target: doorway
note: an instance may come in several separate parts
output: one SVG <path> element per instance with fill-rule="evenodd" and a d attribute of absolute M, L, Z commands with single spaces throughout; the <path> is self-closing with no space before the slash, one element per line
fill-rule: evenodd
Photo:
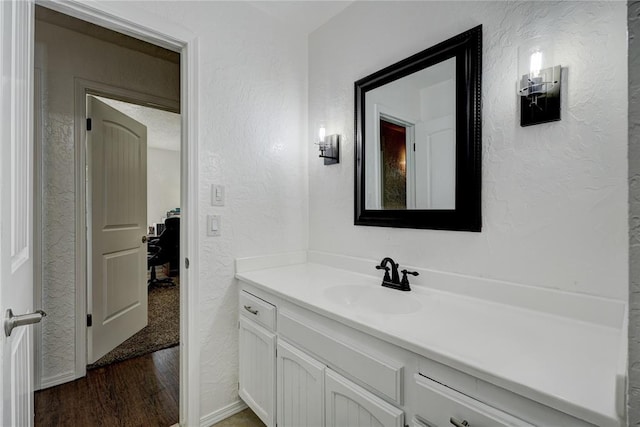
<path fill-rule="evenodd" d="M 380 147 L 382 202 L 382 209 L 402 210 L 408 208 L 407 203 L 407 128 L 381 118 L 379 126 L 380 132 Z"/>
<path fill-rule="evenodd" d="M 68 283 L 75 284 L 75 292 L 70 292 L 72 304 L 60 304 L 49 308 L 50 314 L 49 319 L 58 318 L 63 324 L 75 326 L 75 331 L 59 330 L 49 336 L 49 344 L 53 343 L 61 348 L 66 347 L 61 341 L 69 337 L 77 344 L 85 342 L 82 335 L 86 333 L 87 322 L 86 311 L 87 293 L 86 288 L 82 286 L 88 276 L 83 260 L 77 258 L 86 252 L 86 242 L 83 243 L 82 230 L 86 228 L 86 220 L 82 219 L 84 211 L 83 202 L 83 190 L 86 174 L 86 166 L 80 161 L 74 161 L 75 166 L 59 169 L 53 177 L 40 176 L 43 190 L 41 224 L 47 224 L 40 228 L 40 234 L 57 243 L 64 240 L 66 245 L 58 245 L 57 250 L 51 253 L 68 254 L 76 254 L 72 262 L 60 262 L 59 270 L 65 268 L 72 273 L 72 279 Z M 71 114 L 64 115 L 64 108 L 59 108 L 59 102 L 52 96 L 55 91 L 47 77 L 60 71 L 51 67 L 49 61 L 36 72 L 36 87 L 41 86 L 43 98 L 50 109 L 41 108 L 40 114 L 45 111 L 50 115 L 42 123 L 42 133 L 46 136 L 54 135 L 65 143 L 57 147 L 55 153 L 45 153 L 37 160 L 42 165 L 46 165 L 57 155 L 76 160 L 84 158 L 83 145 L 78 143 L 83 132 L 85 110 L 81 106 L 88 93 L 105 94 L 105 87 L 84 75 L 73 74 L 71 92 L 67 87 L 62 90 L 72 94 L 71 105 Z M 62 367 L 57 375 L 50 375 L 41 387 L 64 383 L 84 375 L 86 371 L 86 349 L 76 345 L 75 354 L 68 353 L 61 357 L 57 355 L 48 358 L 42 353 L 49 350 L 40 345 L 39 354 L 41 360 L 47 360 L 36 369 L 36 378 L 41 378 L 46 369 Z M 46 197 L 51 195 L 49 184 L 64 183 L 66 177 L 66 184 L 71 183 L 71 191 L 64 190 L 75 206 L 66 211 L 58 206 L 59 212 L 51 212 L 49 200 L 55 199 L 59 201 L 64 198 L 56 197 Z M 49 298 L 52 294 L 50 287 L 42 286 L 45 281 L 55 279 L 55 272 L 49 271 L 39 273 L 41 285 L 37 294 Z M 76 226 L 71 233 L 55 228 L 56 221 L 63 222 L 69 215 Z M 158 106 L 167 105 L 165 98 L 156 96 L 153 100 L 145 99 L 146 103 Z M 46 50 L 36 43 L 36 58 L 51 58 Z M 186 202 L 188 194 L 184 194 L 178 207 L 184 212 L 188 206 Z M 186 182 L 187 170 L 179 175 L 184 188 L 190 189 Z M 121 98 L 140 102 L 129 94 L 118 93 Z M 54 256 L 42 261 L 42 266 L 51 266 L 51 261 Z M 59 132 L 54 128 L 61 123 L 64 130 Z M 185 372 L 185 360 L 178 371 Z M 182 137 L 181 145 L 187 147 L 187 141 Z M 180 96 L 178 88 L 177 101 L 173 103 L 179 105 Z M 73 237 L 71 245 L 67 238 L 69 234 Z M 181 78 L 177 77 L 176 82 L 179 88 Z M 60 306 L 67 310 L 63 313 L 60 312 Z M 74 310 L 75 322 L 70 314 Z M 182 331 L 189 329 L 186 324 Z M 145 220 L 144 229 L 148 228 Z M 182 158 L 180 165 L 185 164 Z M 178 60 L 177 68 L 181 67 Z M 70 17 L 64 15 L 67 21 Z M 37 300 L 35 306 L 40 306 Z M 101 76 L 96 80 L 103 80 Z M 182 99 L 187 99 L 183 94 Z M 185 290 L 182 295 L 187 295 Z"/>
<path fill-rule="evenodd" d="M 93 124 L 87 134 L 87 192 L 92 195 L 87 200 L 87 239 L 90 255 L 88 259 L 88 310 L 93 320 L 87 336 L 88 370 L 179 345 L 179 300 L 180 170 L 180 114 L 98 96 L 87 96 L 88 116 Z"/>

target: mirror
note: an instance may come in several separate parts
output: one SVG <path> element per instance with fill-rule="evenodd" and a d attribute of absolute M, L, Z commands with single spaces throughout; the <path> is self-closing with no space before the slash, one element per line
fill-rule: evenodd
<path fill-rule="evenodd" d="M 357 81 L 355 86 L 356 150 L 355 205 L 355 225 L 474 231 L 481 231 L 481 110 L 481 60 L 482 26 L 472 29 Z"/>

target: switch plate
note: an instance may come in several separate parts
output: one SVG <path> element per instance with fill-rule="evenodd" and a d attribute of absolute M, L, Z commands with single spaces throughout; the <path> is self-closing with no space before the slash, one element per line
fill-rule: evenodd
<path fill-rule="evenodd" d="M 224 206 L 225 200 L 225 187 L 222 185 L 215 185 L 215 184 L 211 186 L 211 205 L 214 206 Z"/>
<path fill-rule="evenodd" d="M 221 215 L 207 215 L 207 235 L 216 237 L 221 235 Z"/>

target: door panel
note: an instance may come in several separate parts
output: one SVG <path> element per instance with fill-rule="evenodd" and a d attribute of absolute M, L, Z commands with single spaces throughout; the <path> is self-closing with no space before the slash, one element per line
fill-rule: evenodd
<path fill-rule="evenodd" d="M 282 427 L 317 427 L 324 426 L 324 378 L 325 366 L 300 350 L 285 342 L 279 340 L 277 355 L 277 391 L 278 395 L 277 426 Z"/>
<path fill-rule="evenodd" d="M 31 339 L 31 327 L 26 328 L 21 328 L 12 333 L 13 336 L 11 354 L 11 391 L 13 403 L 11 409 L 11 415 L 12 425 L 19 426 L 24 426 L 33 425 L 34 408 L 32 387 L 33 381 L 31 368 L 33 361 Z"/>
<path fill-rule="evenodd" d="M 239 321 L 239 352 L 240 356 L 239 365 L 239 395 L 264 423 L 268 427 L 275 426 L 275 361 L 276 335 L 268 331 L 254 322 L 241 317 Z"/>
<path fill-rule="evenodd" d="M 32 183 L 33 169 L 33 27 L 34 11 L 33 2 L 29 0 L 9 0 L 0 2 L 0 73 L 0 124 L 0 205 L 0 315 L 4 318 L 9 307 L 17 315 L 33 312 L 33 187 Z M 2 402 L 0 421 L 5 426 L 33 426 L 33 347 L 31 326 L 24 326 L 16 329 L 3 340 L 2 361 Z"/>
<path fill-rule="evenodd" d="M 416 191 L 416 209 L 455 209 L 455 184 L 456 152 L 455 123 L 454 116 L 450 115 L 427 122 L 416 124 L 415 165 L 409 166 L 413 169 L 411 173 L 415 173 Z"/>
<path fill-rule="evenodd" d="M 91 249 L 90 266 L 90 312 L 93 318 L 93 324 L 88 330 L 88 363 L 94 362 L 147 325 L 147 248 L 142 238 L 146 235 L 146 187 L 146 127 L 120 112 L 92 97 L 88 97 L 88 114 L 92 122 L 92 128 L 87 134 L 89 193 L 92 214 L 88 215 L 90 233 L 88 245 Z"/>
<path fill-rule="evenodd" d="M 403 411 L 389 404 L 366 390 L 327 368 L 325 377 L 326 413 L 326 427 L 333 427 L 356 426 L 363 427 L 404 427 L 404 415 Z"/>

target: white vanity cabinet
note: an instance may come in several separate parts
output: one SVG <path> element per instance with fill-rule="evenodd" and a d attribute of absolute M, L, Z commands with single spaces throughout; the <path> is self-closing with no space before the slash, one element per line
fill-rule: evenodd
<path fill-rule="evenodd" d="M 348 426 L 371 427 L 403 427 L 404 412 L 388 403 L 334 371 L 296 347 L 280 339 L 277 348 L 277 426 L 282 427 L 341 427 Z"/>
<path fill-rule="evenodd" d="M 267 301 L 268 295 L 256 296 L 242 289 L 239 297 L 240 363 L 239 395 L 267 426 L 290 427 L 344 427 L 351 426 L 374 427 L 404 427 L 404 411 L 331 369 L 328 365 L 354 376 L 354 380 L 367 384 L 378 394 L 396 399 L 401 395 L 399 374 L 403 372 L 400 366 L 389 364 L 334 339 L 329 330 L 323 330 L 304 317 L 295 319 L 281 313 L 276 329 L 276 305 Z M 322 362 L 309 353 L 322 357 Z M 294 345 L 286 340 L 294 340 Z"/>
<path fill-rule="evenodd" d="M 482 303 L 452 296 L 430 293 L 422 304 L 431 304 L 431 310 L 422 317 L 407 314 L 406 330 L 400 328 L 396 334 L 383 332 L 397 318 L 392 315 L 365 312 L 363 308 L 343 309 L 326 296 L 331 288 L 323 283 L 335 283 L 341 277 L 338 269 L 324 271 L 323 267 L 303 265 L 299 267 L 266 269 L 236 275 L 240 280 L 240 396 L 269 427 L 349 427 L 353 426 L 380 427 L 449 427 L 453 426 L 500 427 L 562 426 L 567 427 L 621 427 L 614 415 L 603 416 L 591 410 L 589 406 L 579 407 L 561 402 L 552 395 L 545 395 L 501 378 L 490 371 L 468 369 L 460 360 L 439 354 L 435 345 L 416 344 L 416 337 L 426 336 L 436 343 L 454 344 L 460 334 L 468 334 L 463 327 L 472 328 L 475 324 L 450 318 L 443 324 L 438 323 L 441 319 L 427 317 L 445 306 L 447 312 L 464 306 L 469 312 Z M 496 346 L 502 342 L 488 332 L 483 332 L 482 346 L 489 337 Z M 361 276 L 344 274 L 343 282 L 365 280 Z M 434 331 L 445 327 L 453 331 L 453 335 L 444 337 Z M 524 312 L 519 314 L 543 322 L 546 318 Z M 576 388 L 572 383 L 560 383 L 561 390 Z M 481 356 L 488 352 L 485 347 L 478 346 Z M 574 323 L 558 323 L 566 329 Z M 609 387 L 611 393 L 616 392 L 612 382 Z M 505 363 L 511 361 L 496 353 Z M 421 295 L 408 295 L 415 299 Z"/>
<path fill-rule="evenodd" d="M 275 378 L 276 334 L 266 328 L 273 327 L 275 320 L 275 307 L 243 291 L 240 295 L 239 344 L 239 395 L 268 427 L 275 427 Z"/>

